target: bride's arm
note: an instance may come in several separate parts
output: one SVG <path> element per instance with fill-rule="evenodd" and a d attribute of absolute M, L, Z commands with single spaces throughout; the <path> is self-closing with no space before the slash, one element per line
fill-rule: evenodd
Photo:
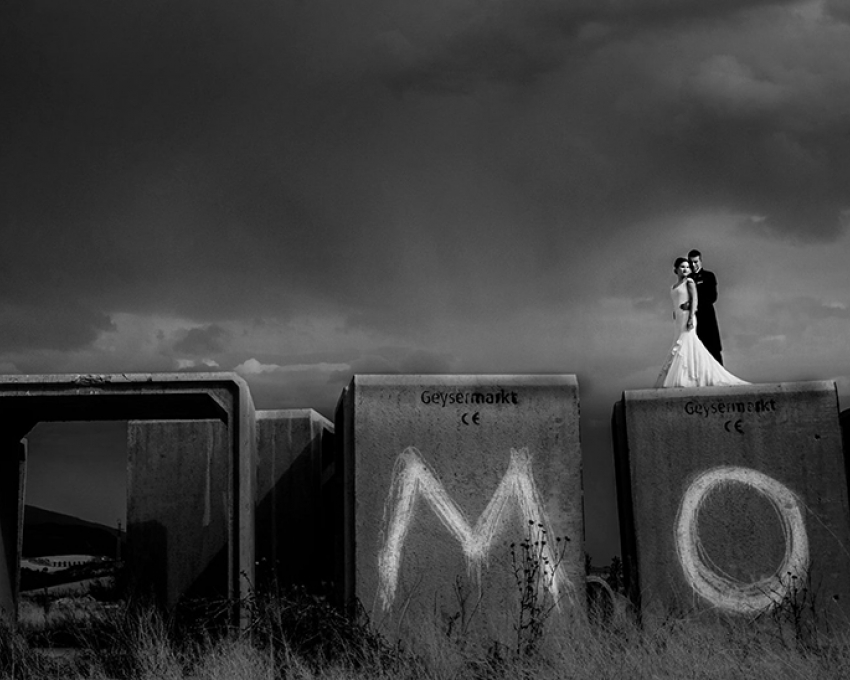
<path fill-rule="evenodd" d="M 694 328 L 694 315 L 696 314 L 698 305 L 698 296 L 695 282 L 691 279 L 687 279 L 687 288 L 689 296 L 689 315 L 687 325 L 688 330 Z"/>

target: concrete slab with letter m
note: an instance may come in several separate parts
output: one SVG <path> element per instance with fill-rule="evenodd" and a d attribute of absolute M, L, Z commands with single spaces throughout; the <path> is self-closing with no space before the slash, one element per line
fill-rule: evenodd
<path fill-rule="evenodd" d="M 349 602 L 358 602 L 368 612 L 373 623 L 392 635 L 408 635 L 427 619 L 445 631 L 476 631 L 502 641 L 514 628 L 526 577 L 534 579 L 534 592 L 540 603 L 554 617 L 585 608 L 581 463 L 578 386 L 574 375 L 414 375 L 356 376 L 343 393 L 337 412 L 337 440 L 344 448 L 346 595 Z M 525 577 L 524 567 L 538 568 L 538 573 Z"/>

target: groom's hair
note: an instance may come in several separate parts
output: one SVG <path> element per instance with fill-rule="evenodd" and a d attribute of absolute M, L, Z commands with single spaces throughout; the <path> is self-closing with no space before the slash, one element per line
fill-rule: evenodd
<path fill-rule="evenodd" d="M 701 259 L 702 255 L 699 250 L 693 249 L 688 252 L 688 258 L 700 257 Z"/>
<path fill-rule="evenodd" d="M 677 270 L 680 265 L 684 263 L 689 263 L 688 259 L 683 257 L 680 257 L 675 260 L 674 265 L 674 271 Z"/>

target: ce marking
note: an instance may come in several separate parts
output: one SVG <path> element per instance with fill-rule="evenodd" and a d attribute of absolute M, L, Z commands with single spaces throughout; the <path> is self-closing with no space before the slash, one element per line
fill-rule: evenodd
<path fill-rule="evenodd" d="M 468 412 L 464 412 L 461 417 L 461 421 L 462 421 L 464 425 L 470 425 L 470 419 L 473 425 L 480 425 L 480 412 L 476 412 L 468 419 L 469 414 Z"/>
<path fill-rule="evenodd" d="M 727 433 L 731 433 L 730 424 L 736 432 L 743 435 L 744 432 L 741 426 L 743 420 L 739 419 L 734 421 L 728 419 L 724 424 L 724 428 Z"/>

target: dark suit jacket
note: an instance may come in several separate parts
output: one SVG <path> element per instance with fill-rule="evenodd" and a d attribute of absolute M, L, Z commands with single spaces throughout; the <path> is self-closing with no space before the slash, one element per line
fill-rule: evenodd
<path fill-rule="evenodd" d="M 718 325 L 714 308 L 714 304 L 717 299 L 717 283 L 715 275 L 703 268 L 699 272 L 691 274 L 691 278 L 695 281 L 698 295 L 697 320 L 697 335 L 708 350 L 713 354 L 719 353 L 722 349 Z"/>

